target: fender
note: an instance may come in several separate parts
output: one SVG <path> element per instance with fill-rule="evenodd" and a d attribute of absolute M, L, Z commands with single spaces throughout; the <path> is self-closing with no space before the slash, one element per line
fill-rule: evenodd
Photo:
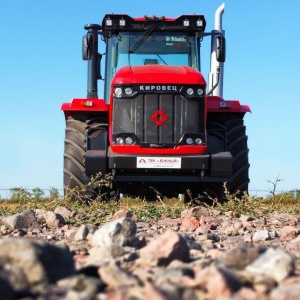
<path fill-rule="evenodd" d="M 86 113 L 101 112 L 105 113 L 106 117 L 107 115 L 108 117 L 109 105 L 108 103 L 107 105 L 103 99 L 93 98 L 74 98 L 71 103 L 63 103 L 60 110 L 64 111 L 65 116 L 65 120 L 66 119 L 75 113 L 79 113 L 82 112 Z"/>
<path fill-rule="evenodd" d="M 213 112 L 227 113 L 231 112 L 242 113 L 251 112 L 250 106 L 246 105 L 241 105 L 239 101 L 237 100 L 225 100 L 221 97 L 217 96 L 207 96 L 207 111 L 208 113 Z"/>

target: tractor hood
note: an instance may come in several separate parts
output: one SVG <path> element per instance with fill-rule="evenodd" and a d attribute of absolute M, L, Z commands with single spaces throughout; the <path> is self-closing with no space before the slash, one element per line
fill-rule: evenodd
<path fill-rule="evenodd" d="M 112 81 L 112 84 L 136 84 L 145 83 L 149 84 L 153 83 L 176 84 L 193 84 L 206 85 L 205 80 L 200 72 L 195 69 L 191 67 L 183 66 L 152 65 L 142 65 L 140 66 L 126 66 L 119 69 L 116 74 Z"/>

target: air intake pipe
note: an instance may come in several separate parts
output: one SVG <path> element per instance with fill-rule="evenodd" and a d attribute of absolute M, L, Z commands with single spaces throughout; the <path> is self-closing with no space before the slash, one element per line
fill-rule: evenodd
<path fill-rule="evenodd" d="M 101 56 L 98 52 L 98 38 L 99 30 L 101 30 L 101 26 L 96 24 L 89 24 L 84 27 L 87 31 L 88 30 L 87 34 L 83 37 L 82 44 L 82 56 L 83 60 L 88 60 L 88 79 L 87 98 L 98 98 L 97 90 L 98 88 L 97 79 L 101 79 L 100 70 L 100 64 Z"/>

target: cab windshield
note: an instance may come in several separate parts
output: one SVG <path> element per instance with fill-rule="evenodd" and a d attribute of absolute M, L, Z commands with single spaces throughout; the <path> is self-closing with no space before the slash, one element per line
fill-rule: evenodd
<path fill-rule="evenodd" d="M 153 32 L 147 36 L 141 32 L 122 32 L 109 38 L 107 42 L 106 80 L 106 85 L 105 98 L 108 99 L 110 86 L 110 83 L 113 77 L 120 68 L 128 65 L 135 66 L 140 65 L 157 64 L 179 66 L 189 66 L 197 69 L 198 65 L 196 51 L 196 40 L 194 35 L 182 32 Z"/>

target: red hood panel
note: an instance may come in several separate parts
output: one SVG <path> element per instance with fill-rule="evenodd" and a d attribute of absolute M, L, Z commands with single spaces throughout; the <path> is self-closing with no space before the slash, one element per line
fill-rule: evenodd
<path fill-rule="evenodd" d="M 145 65 L 143 66 L 127 66 L 119 69 L 114 78 L 111 84 L 136 84 L 145 83 L 149 84 L 153 83 L 176 84 L 194 84 L 207 85 L 201 73 L 195 69 L 190 67 L 184 66 L 177 66 L 155 65 Z"/>

